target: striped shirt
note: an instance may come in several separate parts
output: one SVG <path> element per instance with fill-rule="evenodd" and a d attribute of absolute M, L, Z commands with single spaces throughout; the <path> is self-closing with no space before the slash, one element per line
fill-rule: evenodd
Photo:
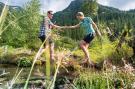
<path fill-rule="evenodd" d="M 49 36 L 47 35 L 51 34 L 51 30 L 53 25 L 54 25 L 48 17 L 45 17 L 41 23 L 39 35 L 39 37 L 45 36 Z"/>

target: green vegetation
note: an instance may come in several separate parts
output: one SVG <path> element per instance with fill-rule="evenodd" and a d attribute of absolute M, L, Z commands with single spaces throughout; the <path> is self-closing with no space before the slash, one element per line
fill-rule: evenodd
<path fill-rule="evenodd" d="M 122 88 L 127 89 L 132 89 L 132 85 L 131 84 L 135 81 L 135 77 L 131 74 L 122 72 L 123 71 L 117 70 L 117 73 L 116 70 L 111 70 L 113 71 L 108 70 L 110 71 L 98 72 L 91 72 L 89 71 L 81 73 L 81 75 L 77 78 L 74 80 L 74 85 L 75 85 L 77 89 L 124 89 Z"/>
<path fill-rule="evenodd" d="M 12 64 L 17 65 L 15 64 L 19 65 L 18 62 L 21 58 L 28 57 L 25 59 L 30 59 L 28 60 L 32 61 L 32 59 L 35 54 L 34 51 L 32 54 L 31 51 L 25 48 L 18 48 L 16 49 L 10 46 L 5 46 L 4 48 L 4 46 L 0 48 L 0 55 L 1 53 L 0 58 L 0 63 L 7 64 Z"/>
<path fill-rule="evenodd" d="M 0 11 L 1 15 L 0 20 L 0 63 L 3 64 L 12 64 L 17 66 L 26 68 L 27 67 L 31 67 L 31 69 L 25 78 L 23 85 L 24 89 L 27 89 L 32 72 L 34 69 L 35 65 L 44 65 L 43 61 L 46 65 L 44 69 L 47 79 L 43 80 L 43 84 L 47 84 L 47 89 L 53 89 L 56 85 L 59 80 L 57 77 L 61 76 L 63 77 L 67 77 L 66 74 L 70 75 L 70 77 L 73 77 L 70 83 L 74 88 L 81 89 L 131 89 L 132 85 L 135 81 L 134 68 L 132 67 L 135 63 L 135 59 L 133 55 L 135 55 L 133 51 L 135 47 L 134 40 L 134 31 L 135 27 L 133 25 L 135 22 L 135 10 L 129 11 L 121 11 L 117 9 L 110 7 L 102 6 L 97 4 L 96 0 L 76 0 L 71 3 L 68 8 L 62 11 L 55 13 L 53 20 L 59 22 L 56 24 L 65 25 L 73 25 L 79 22 L 75 18 L 75 14 L 79 11 L 83 11 L 87 16 L 91 16 L 98 25 L 102 34 L 102 40 L 96 37 L 90 45 L 89 50 L 92 61 L 98 65 L 96 66 L 100 66 L 100 71 L 96 69 L 90 68 L 86 68 L 79 65 L 79 62 L 83 59 L 84 55 L 82 51 L 79 48 L 78 44 L 80 40 L 84 37 L 84 30 L 80 28 L 81 29 L 72 30 L 68 29 L 60 32 L 54 29 L 53 37 L 55 42 L 55 56 L 56 62 L 54 65 L 50 64 L 49 55 L 49 51 L 48 49 L 39 57 L 40 52 L 43 45 L 38 38 L 39 29 L 41 20 L 40 9 L 40 4 L 39 0 L 32 0 L 26 4 L 22 8 L 18 7 L 14 10 L 11 6 L 7 6 L 0 3 Z M 19 72 L 15 72 L 18 73 L 13 77 L 14 83 L 23 70 Z M 122 36 L 124 32 L 128 33 L 123 37 Z M 53 66 L 56 69 L 52 69 Z M 63 72 L 63 75 L 59 75 Z M 25 80 L 27 76 L 27 81 Z M 53 76 L 53 78 L 50 77 Z"/>
<path fill-rule="evenodd" d="M 26 58 L 27 57 L 23 57 L 19 59 L 18 58 L 18 63 L 17 63 L 19 67 L 30 67 L 31 66 L 31 62 L 30 59 Z"/>
<path fill-rule="evenodd" d="M 16 48 L 21 47 L 31 48 L 35 49 L 33 48 L 38 48 L 36 44 L 32 44 L 34 43 L 36 43 L 34 42 L 39 43 L 38 37 L 38 33 L 40 22 L 40 4 L 39 0 L 32 0 L 32 1 L 25 5 L 22 10 L 15 10 L 9 11 L 7 17 L 6 15 L 6 20 L 4 24 L 1 28 L 0 30 L 4 33 L 1 34 L 1 38 L 0 40 L 1 44 L 0 45 L 8 45 L 12 46 Z M 4 11 L 3 13 L 5 13 Z M 4 18 L 3 16 L 2 18 Z"/>

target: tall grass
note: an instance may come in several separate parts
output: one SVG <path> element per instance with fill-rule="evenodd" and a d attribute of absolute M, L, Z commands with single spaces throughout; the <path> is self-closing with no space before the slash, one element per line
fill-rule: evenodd
<path fill-rule="evenodd" d="M 47 88 L 50 89 L 54 89 L 55 85 L 56 78 L 58 73 L 59 68 L 61 64 L 62 58 L 59 57 L 58 61 L 57 64 L 58 62 L 57 66 L 54 76 L 52 83 L 50 84 L 51 86 Z"/>
<path fill-rule="evenodd" d="M 49 48 L 46 49 L 49 49 L 45 51 L 46 64 L 46 69 L 45 67 L 46 71 L 46 79 L 49 80 L 50 80 L 51 74 L 51 70 L 50 61 L 50 57 L 49 53 L 50 55 Z"/>
<path fill-rule="evenodd" d="M 96 72 L 91 72 L 85 71 L 87 72 L 81 72 L 79 77 L 74 80 L 74 84 L 77 88 L 78 89 L 131 89 L 132 86 L 131 85 L 134 81 L 135 80 L 134 75 L 131 75 L 127 73 L 123 73 L 122 71 L 116 72 L 118 71 L 112 71 Z"/>
<path fill-rule="evenodd" d="M 16 72 L 17 76 L 16 74 L 11 81 L 11 83 L 9 87 L 8 85 L 8 89 L 12 89 L 13 85 L 13 83 L 14 85 L 16 81 L 22 72 L 23 71 L 23 67 L 17 74 Z"/>
<path fill-rule="evenodd" d="M 37 58 L 38 60 L 39 55 L 41 55 L 41 53 L 40 53 L 43 48 L 44 44 L 48 38 L 50 35 L 48 35 L 48 37 L 47 36 L 44 42 L 43 42 L 38 51 L 36 55 L 35 56 L 35 57 L 33 61 L 32 68 L 31 66 L 30 72 L 28 76 L 25 84 L 24 89 L 27 89 L 29 80 L 32 73 L 32 71 L 36 62 Z M 47 65 L 47 64 L 46 63 L 46 65 Z"/>
<path fill-rule="evenodd" d="M 14 19 L 16 19 L 12 21 L 10 20 L 9 19 L 9 24 L 3 28 L 3 29 L 0 34 L 1 34 L 5 31 L 8 30 L 8 27 L 13 26 L 14 27 L 18 27 L 17 22 L 21 19 L 27 16 L 28 15 L 24 15 L 22 16 L 21 16 L 18 18 L 17 19 L 14 15 Z M 10 15 L 13 16 L 12 13 L 9 12 Z M 20 26 L 19 29 L 21 29 Z"/>
<path fill-rule="evenodd" d="M 9 7 L 7 4 L 8 4 L 9 0 L 7 0 L 3 8 L 0 18 L 0 36 L 2 33 L 2 28 L 4 24 L 6 17 L 8 13 Z"/>
<path fill-rule="evenodd" d="M 18 18 L 12 14 L 9 10 L 9 4 L 8 6 L 9 0 L 7 0 L 2 10 L 0 18 L 0 35 L 2 35 L 2 33 L 8 29 L 8 27 L 12 26 L 17 28 L 19 25 L 17 25 L 18 23 L 17 22 L 21 19 L 27 16 L 28 15 L 23 15 Z M 14 20 L 9 20 L 7 18 L 8 14 L 12 17 L 14 17 Z M 9 21 L 9 22 L 5 27 L 4 24 L 6 20 L 6 18 L 8 22 Z M 21 28 L 20 27 L 20 29 L 21 29 Z"/>

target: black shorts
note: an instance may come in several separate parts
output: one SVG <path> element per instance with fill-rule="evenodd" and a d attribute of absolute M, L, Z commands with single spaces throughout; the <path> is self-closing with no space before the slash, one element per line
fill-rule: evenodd
<path fill-rule="evenodd" d="M 89 43 L 94 39 L 95 35 L 95 33 L 91 33 L 87 35 L 86 35 L 83 40 L 87 43 Z"/>
<path fill-rule="evenodd" d="M 47 40 L 46 37 L 47 36 L 40 36 L 39 38 L 42 42 L 43 43 L 46 39 L 48 43 L 49 41 L 50 44 L 54 42 L 53 41 L 51 37 L 50 36 Z M 45 43 L 46 43 L 46 42 L 45 41 Z M 45 44 L 44 45 L 45 47 Z"/>
<path fill-rule="evenodd" d="M 39 38 L 42 42 L 43 43 L 45 41 L 46 37 L 47 36 L 40 36 Z"/>

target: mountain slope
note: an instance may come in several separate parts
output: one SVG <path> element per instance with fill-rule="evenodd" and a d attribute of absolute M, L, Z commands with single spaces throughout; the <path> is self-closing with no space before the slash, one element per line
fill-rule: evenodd
<path fill-rule="evenodd" d="M 17 11 L 22 10 L 22 8 L 18 6 L 9 6 L 9 9 L 10 11 L 15 10 L 19 10 Z M 3 8 L 5 4 L 1 2 L 0 3 L 0 13 L 1 13 Z"/>
<path fill-rule="evenodd" d="M 135 10 L 126 11 L 122 11 L 118 9 L 111 7 L 100 5 L 98 4 L 99 9 L 98 12 L 99 21 L 104 23 L 108 25 L 106 26 L 109 26 L 111 22 L 112 24 L 113 22 L 116 27 L 115 29 L 123 30 L 121 29 L 123 29 L 125 24 L 129 25 L 129 24 L 134 26 L 131 26 L 135 28 L 134 24 L 135 22 Z M 65 24 L 68 25 L 68 24 L 72 25 L 78 22 L 75 17 L 76 12 L 81 11 L 81 7 L 84 2 L 84 0 L 76 0 L 72 1 L 70 5 L 65 9 L 62 11 L 55 13 L 54 18 L 54 20 L 58 23 L 56 24 L 65 25 Z M 93 18 L 96 23 L 97 21 L 97 17 L 91 17 Z M 88 12 L 90 12 L 89 9 Z"/>
<path fill-rule="evenodd" d="M 73 1 L 72 1 L 70 5 L 65 9 L 62 11 L 55 13 L 55 17 L 54 15 L 55 18 L 54 18 L 56 21 L 62 24 L 66 23 L 66 24 L 69 22 L 65 22 L 67 20 L 65 20 L 65 19 L 71 20 L 69 19 L 75 19 L 75 14 L 79 11 L 81 11 L 81 7 L 84 2 L 84 0 L 75 0 Z M 115 8 L 103 6 L 101 5 L 99 5 L 99 14 L 103 12 L 106 13 L 114 12 L 112 13 L 116 12 L 114 13 L 119 12 L 117 13 L 121 12 L 121 11 Z M 64 22 L 63 22 L 59 22 L 59 18 L 64 19 Z"/>

